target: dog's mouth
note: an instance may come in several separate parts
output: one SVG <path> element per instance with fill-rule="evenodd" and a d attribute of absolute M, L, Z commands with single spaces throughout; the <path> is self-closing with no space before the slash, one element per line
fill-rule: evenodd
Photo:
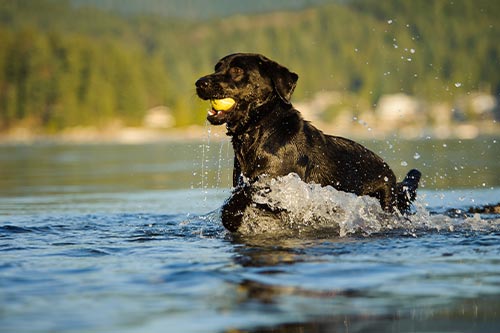
<path fill-rule="evenodd" d="M 225 98 L 221 99 L 210 99 L 211 108 L 208 112 L 207 119 L 213 124 L 220 124 L 225 122 L 226 114 L 230 112 L 234 109 L 236 105 L 236 101 L 231 98 Z"/>

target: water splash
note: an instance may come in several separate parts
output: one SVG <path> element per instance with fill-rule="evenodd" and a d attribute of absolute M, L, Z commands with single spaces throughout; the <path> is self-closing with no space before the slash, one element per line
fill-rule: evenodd
<path fill-rule="evenodd" d="M 203 143 L 202 145 L 202 149 L 201 172 L 201 187 L 204 191 L 205 195 L 204 201 L 208 200 L 207 199 L 206 195 L 208 194 L 208 176 L 209 168 L 208 164 L 209 162 L 208 155 L 210 150 L 210 146 L 211 128 L 206 121 L 205 125 L 207 130 L 207 134 L 204 145 Z"/>
<path fill-rule="evenodd" d="M 219 147 L 218 160 L 218 164 L 216 170 L 216 178 L 215 187 L 218 188 L 220 187 L 222 179 L 222 168 L 223 168 L 222 164 L 224 160 L 223 155 L 224 142 L 222 141 L 221 140 Z"/>
<path fill-rule="evenodd" d="M 416 236 L 417 231 L 428 230 L 440 231 L 473 230 L 500 230 L 500 219 L 483 219 L 479 214 L 459 218 L 455 218 L 442 214 L 437 214 L 427 211 L 425 202 L 417 201 L 415 205 L 415 214 L 407 217 L 397 214 L 390 214 L 383 211 L 377 199 L 367 196 L 356 196 L 355 194 L 339 191 L 330 186 L 323 187 L 317 184 L 310 184 L 303 182 L 296 174 L 292 173 L 286 176 L 274 178 L 264 177 L 254 184 L 256 191 L 253 197 L 254 205 L 248 208 L 245 212 L 239 232 L 246 235 L 255 234 L 282 235 L 280 234 L 331 236 L 369 235 L 397 230 L 409 235 Z M 261 209 L 265 205 L 270 209 Z"/>

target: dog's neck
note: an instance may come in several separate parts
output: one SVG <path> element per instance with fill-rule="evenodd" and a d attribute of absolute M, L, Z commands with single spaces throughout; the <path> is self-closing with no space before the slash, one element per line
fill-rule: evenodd
<path fill-rule="evenodd" d="M 244 119 L 238 119 L 233 122 L 229 121 L 226 125 L 227 131 L 226 135 L 233 137 L 233 140 L 241 140 L 245 134 L 256 131 L 265 123 L 267 123 L 266 119 L 274 119 L 279 118 L 281 111 L 292 108 L 292 104 L 285 102 L 277 96 L 274 96 L 261 105 L 256 107 L 248 107 L 243 118 Z"/>

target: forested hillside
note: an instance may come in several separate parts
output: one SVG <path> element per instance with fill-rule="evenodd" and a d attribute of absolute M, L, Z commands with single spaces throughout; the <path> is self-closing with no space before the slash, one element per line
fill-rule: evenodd
<path fill-rule="evenodd" d="M 345 1 L 343 0 L 258 0 L 246 1 L 224 0 L 69 0 L 71 4 L 80 7 L 90 6 L 121 13 L 126 15 L 149 14 L 160 15 L 167 18 L 199 19 L 220 18 L 236 14 L 242 14 L 259 13 L 287 9 L 300 9 L 321 4 Z"/>
<path fill-rule="evenodd" d="M 481 90 L 498 96 L 500 92 L 500 1 L 452 1 L 350 1 L 301 10 L 231 17 L 199 22 L 148 15 L 122 15 L 86 7 L 73 7 L 69 1 L 51 0 L 0 0 L 0 128 L 5 129 L 21 124 L 53 132 L 69 126 L 84 125 L 103 126 L 117 120 L 130 125 L 140 124 L 146 111 L 153 106 L 166 105 L 173 111 L 178 126 L 204 122 L 206 105 L 196 99 L 194 87 L 195 79 L 211 70 L 217 59 L 231 52 L 260 52 L 288 66 L 300 76 L 294 100 L 306 98 L 321 90 L 337 90 L 355 95 L 362 104 L 375 105 L 382 94 L 403 92 L 429 100 L 450 100 L 473 91 Z"/>

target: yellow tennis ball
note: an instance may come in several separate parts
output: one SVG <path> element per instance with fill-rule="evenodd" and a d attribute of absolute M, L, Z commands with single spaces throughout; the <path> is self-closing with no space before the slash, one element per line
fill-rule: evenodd
<path fill-rule="evenodd" d="M 228 110 L 236 103 L 234 99 L 230 98 L 225 98 L 223 99 L 214 99 L 210 100 L 211 105 L 214 110 L 219 111 L 226 111 Z"/>

